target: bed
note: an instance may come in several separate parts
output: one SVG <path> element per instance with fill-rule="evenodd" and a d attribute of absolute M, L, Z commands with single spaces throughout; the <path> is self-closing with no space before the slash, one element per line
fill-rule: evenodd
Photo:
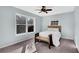
<path fill-rule="evenodd" d="M 52 46 L 58 47 L 60 44 L 60 40 L 59 42 L 61 35 L 61 26 L 57 25 L 52 25 L 54 26 L 48 26 L 48 30 L 46 31 L 45 31 L 38 33 L 35 34 L 35 42 L 39 41 L 37 42 L 43 42 L 48 43 L 49 50 L 51 47 Z"/>

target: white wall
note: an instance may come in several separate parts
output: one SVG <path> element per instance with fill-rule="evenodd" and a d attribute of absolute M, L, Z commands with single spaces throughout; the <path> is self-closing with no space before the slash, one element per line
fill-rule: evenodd
<path fill-rule="evenodd" d="M 62 38 L 74 39 L 74 13 L 72 12 L 68 13 L 67 13 L 55 15 L 44 17 L 43 18 L 43 26 L 42 24 L 43 28 L 42 30 L 44 31 L 47 30 L 48 26 L 50 22 L 50 21 L 54 20 L 58 20 L 60 25 L 62 26 Z"/>
<path fill-rule="evenodd" d="M 75 10 L 75 43 L 78 49 L 79 52 L 79 7 L 76 7 Z"/>
<path fill-rule="evenodd" d="M 15 19 L 16 13 L 18 13 L 28 16 L 35 17 L 36 19 L 36 32 L 40 32 L 41 31 L 40 26 L 41 28 L 41 23 L 40 23 L 42 18 L 38 16 L 31 13 L 26 12 L 22 10 L 12 7 L 8 7 L 7 5 L 7 7 L 3 6 L 4 7 L 0 7 L 0 48 L 8 46 L 12 44 L 26 40 L 30 38 L 34 35 L 34 33 L 30 34 L 31 33 L 27 33 L 24 35 L 16 36 L 16 17 Z"/>

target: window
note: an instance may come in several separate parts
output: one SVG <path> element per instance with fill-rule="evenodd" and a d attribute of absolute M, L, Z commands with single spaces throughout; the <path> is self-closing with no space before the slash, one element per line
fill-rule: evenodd
<path fill-rule="evenodd" d="M 16 29 L 17 33 L 16 31 L 17 34 L 24 33 L 26 32 L 26 17 L 22 15 L 18 14 L 16 14 Z"/>
<path fill-rule="evenodd" d="M 31 17 L 26 18 L 28 17 L 27 16 L 19 14 L 16 14 L 16 34 L 24 34 L 28 32 L 35 32 L 35 18 Z"/>
<path fill-rule="evenodd" d="M 28 24 L 28 32 L 34 32 L 34 18 L 29 18 L 27 22 Z"/>
<path fill-rule="evenodd" d="M 58 21 L 51 21 L 51 25 L 58 25 Z"/>

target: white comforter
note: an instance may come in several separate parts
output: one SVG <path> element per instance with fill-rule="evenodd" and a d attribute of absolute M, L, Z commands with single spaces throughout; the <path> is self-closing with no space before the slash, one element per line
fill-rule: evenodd
<path fill-rule="evenodd" d="M 53 34 L 52 35 L 53 44 L 57 47 L 60 45 L 60 41 L 59 40 L 61 36 L 60 32 L 58 31 L 43 31 L 45 32 L 41 32 L 40 31 L 39 36 L 48 37 L 49 34 Z"/>

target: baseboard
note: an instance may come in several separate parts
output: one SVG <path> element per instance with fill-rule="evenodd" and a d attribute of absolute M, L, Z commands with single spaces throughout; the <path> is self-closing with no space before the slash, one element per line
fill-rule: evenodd
<path fill-rule="evenodd" d="M 4 48 L 29 39 L 24 39 L 24 40 L 18 40 L 19 41 L 9 42 L 9 43 L 5 43 L 5 44 L 3 44 L 0 46 L 0 50 L 1 48 Z M 30 38 L 29 38 L 30 39 Z"/>
<path fill-rule="evenodd" d="M 73 40 L 74 39 L 69 38 L 65 38 L 61 37 L 61 39 Z"/>
<path fill-rule="evenodd" d="M 17 41 L 11 42 L 4 44 L 3 43 L 0 47 L 0 49 L 3 48 L 13 45 L 20 42 L 24 41 L 26 40 L 20 40 L 22 41 Z"/>
<path fill-rule="evenodd" d="M 70 40 L 74 40 L 74 38 L 70 36 L 61 36 L 61 38 Z"/>

